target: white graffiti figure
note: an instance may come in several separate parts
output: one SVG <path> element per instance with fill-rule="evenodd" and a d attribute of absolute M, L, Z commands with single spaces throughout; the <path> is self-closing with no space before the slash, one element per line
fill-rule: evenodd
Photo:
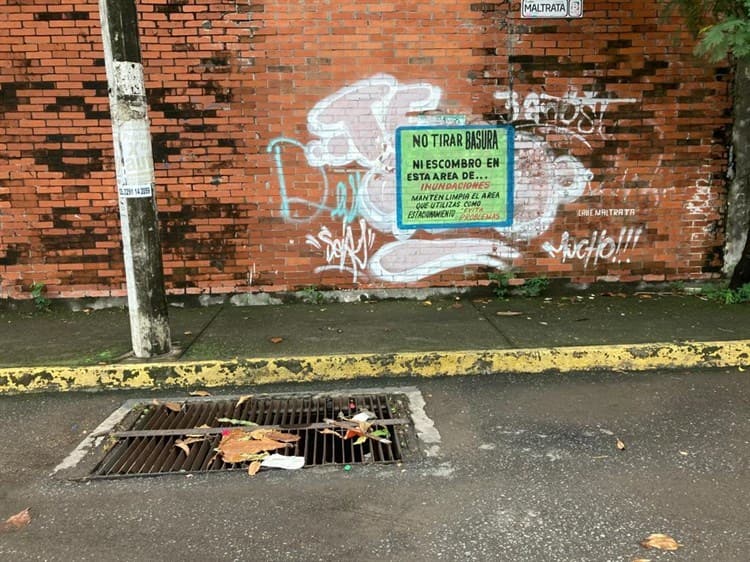
<path fill-rule="evenodd" d="M 475 265 L 507 269 L 518 255 L 517 244 L 537 237 L 550 228 L 561 205 L 574 200 L 583 193 L 592 175 L 577 159 L 569 155 L 557 156 L 544 140 L 530 133 L 516 133 L 514 163 L 514 213 L 512 226 L 495 229 L 496 237 L 447 237 L 428 239 L 414 238 L 416 231 L 399 229 L 396 218 L 395 139 L 397 127 L 415 123 L 414 116 L 438 109 L 442 92 L 438 87 L 425 83 L 401 84 L 393 76 L 378 74 L 342 89 L 317 103 L 308 116 L 308 131 L 317 138 L 305 145 L 297 144 L 304 152 L 308 164 L 324 173 L 325 169 L 356 164 L 366 170 L 356 189 L 356 212 L 373 229 L 393 236 L 395 240 L 382 246 L 367 259 L 375 238 L 368 232 L 357 244 L 346 229 L 342 238 L 350 242 L 331 251 L 328 236 L 308 237 L 307 242 L 316 247 L 328 246 L 327 263 L 354 274 L 363 268 L 373 278 L 389 282 L 413 282 L 452 268 Z M 297 142 L 281 138 L 270 144 L 278 156 L 278 142 Z M 282 190 L 284 186 L 283 170 L 279 164 L 277 169 Z M 444 236 L 446 230 L 431 230 L 430 234 Z"/>

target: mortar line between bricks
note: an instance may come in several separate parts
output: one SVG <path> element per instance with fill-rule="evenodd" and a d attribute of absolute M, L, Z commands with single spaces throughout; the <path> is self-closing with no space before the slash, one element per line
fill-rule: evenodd
<path fill-rule="evenodd" d="M 476 303 L 470 300 L 472 306 L 490 325 L 512 349 L 521 347 L 515 342 L 506 334 L 493 322 L 490 319 L 485 312 L 481 310 L 477 307 Z"/>

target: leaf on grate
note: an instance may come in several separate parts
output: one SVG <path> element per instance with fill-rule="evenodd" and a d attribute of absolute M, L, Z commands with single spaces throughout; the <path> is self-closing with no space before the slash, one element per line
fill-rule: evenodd
<path fill-rule="evenodd" d="M 237 425 L 253 427 L 259 425 L 256 423 L 251 421 L 232 418 L 221 417 L 223 418 L 217 418 L 217 421 L 221 423 L 229 423 L 233 425 Z"/>
<path fill-rule="evenodd" d="M 338 432 L 332 429 L 326 428 L 319 430 L 319 433 L 325 435 L 333 435 L 342 439 L 343 439 L 343 435 L 342 435 Z"/>
<path fill-rule="evenodd" d="M 31 520 L 30 509 L 26 508 L 20 512 L 6 519 L 4 522 L 0 523 L 0 532 L 6 532 L 20 530 L 29 524 Z"/>
<path fill-rule="evenodd" d="M 344 439 L 347 440 L 356 437 L 360 437 L 364 436 L 364 432 L 359 429 L 350 429 L 345 432 Z"/>
<path fill-rule="evenodd" d="M 255 460 L 250 463 L 247 471 L 249 476 L 254 476 L 260 469 L 262 465 L 261 466 L 261 461 Z"/>
<path fill-rule="evenodd" d="M 235 408 L 237 408 L 253 397 L 253 395 L 242 395 L 238 400 L 235 406 Z"/>
<path fill-rule="evenodd" d="M 346 430 L 344 434 L 342 435 L 332 430 L 322 431 L 320 433 L 334 434 L 346 440 L 357 437 L 356 445 L 362 443 L 361 438 L 369 438 L 387 444 L 392 442 L 386 437 L 389 436 L 387 429 L 371 430 L 376 423 L 363 420 L 376 417 L 371 412 L 363 412 L 350 418 L 343 418 L 338 420 L 324 419 L 330 426 Z"/>
<path fill-rule="evenodd" d="M 274 440 L 265 438 L 257 439 L 253 439 L 246 431 L 240 429 L 228 430 L 222 434 L 222 438 L 216 450 L 221 454 L 223 461 L 231 464 L 251 460 L 257 460 L 256 455 L 287 447 L 290 445 Z"/>
<path fill-rule="evenodd" d="M 655 549 L 670 551 L 677 551 L 682 545 L 678 543 L 675 539 L 668 535 L 656 533 L 658 534 L 651 534 L 639 544 L 646 549 L 656 548 Z"/>
<path fill-rule="evenodd" d="M 177 413 L 182 411 L 183 410 L 184 404 L 183 403 L 173 402 L 166 402 L 162 404 L 165 408 L 173 412 Z"/>
<path fill-rule="evenodd" d="M 388 438 L 390 435 L 389 431 L 385 428 L 381 428 L 381 429 L 370 432 L 370 436 L 374 437 L 378 437 L 382 438 L 383 442 L 390 443 L 390 439 L 389 441 Z"/>
<path fill-rule="evenodd" d="M 362 435 L 356 440 L 355 440 L 353 444 L 356 445 L 361 445 L 366 442 L 368 438 L 366 435 Z"/>
<path fill-rule="evenodd" d="M 195 390 L 197 391 L 190 392 L 189 395 L 191 396 L 204 397 L 211 396 L 211 393 L 205 390 Z"/>
<path fill-rule="evenodd" d="M 206 441 L 207 436 L 187 436 L 187 439 L 176 439 L 174 446 L 184 451 L 186 455 L 190 455 L 190 445 L 194 443 Z"/>
<path fill-rule="evenodd" d="M 252 439 L 269 439 L 285 443 L 290 443 L 299 441 L 300 437 L 301 436 L 288 433 L 284 433 L 273 429 L 260 429 L 249 432 Z"/>

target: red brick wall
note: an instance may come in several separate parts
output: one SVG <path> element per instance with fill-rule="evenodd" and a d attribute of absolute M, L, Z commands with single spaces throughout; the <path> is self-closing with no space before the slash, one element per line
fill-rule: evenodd
<path fill-rule="evenodd" d="M 582 20 L 521 20 L 519 2 L 481 3 L 437 0 L 427 3 L 235 2 L 214 0 L 138 1 L 168 290 L 172 293 L 279 291 L 314 285 L 344 288 L 471 285 L 485 281 L 489 271 L 512 269 L 521 277 L 566 277 L 577 281 L 698 279 L 717 275 L 722 262 L 724 190 L 730 75 L 691 56 L 691 41 L 678 22 L 663 23 L 654 2 L 586 0 Z M 0 297 L 23 297 L 33 281 L 46 284 L 50 296 L 100 296 L 125 294 L 105 78 L 97 3 L 11 0 L 0 6 L 3 24 L 0 33 Z M 393 135 L 397 125 L 446 119 L 440 115 L 464 116 L 466 123 L 512 123 L 516 128 L 514 223 L 513 227 L 404 231 L 395 228 Z"/>

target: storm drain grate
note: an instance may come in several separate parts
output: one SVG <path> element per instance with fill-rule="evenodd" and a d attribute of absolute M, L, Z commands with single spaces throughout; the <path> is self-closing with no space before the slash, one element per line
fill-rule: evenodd
<path fill-rule="evenodd" d="M 411 423 L 411 419 L 394 417 L 394 410 L 400 413 L 407 412 L 407 397 L 390 394 L 369 394 L 346 396 L 244 397 L 191 399 L 180 402 L 156 402 L 144 404 L 132 409 L 120 425 L 121 429 L 107 433 L 111 446 L 102 461 L 97 464 L 87 478 L 112 478 L 143 475 L 221 471 L 247 469 L 249 462 L 226 464 L 215 450 L 226 428 L 243 427 L 237 420 L 256 423 L 259 428 L 272 428 L 301 437 L 289 447 L 275 452 L 283 455 L 305 457 L 305 467 L 328 465 L 371 463 L 394 463 L 402 460 L 402 441 Z M 355 439 L 345 439 L 319 430 L 332 427 L 329 420 L 349 418 L 364 410 L 372 414 L 372 426 L 388 430 L 390 443 L 368 439 L 358 445 Z M 176 445 L 187 438 L 193 438 L 187 452 Z M 219 422 L 223 417 L 232 421 Z"/>

